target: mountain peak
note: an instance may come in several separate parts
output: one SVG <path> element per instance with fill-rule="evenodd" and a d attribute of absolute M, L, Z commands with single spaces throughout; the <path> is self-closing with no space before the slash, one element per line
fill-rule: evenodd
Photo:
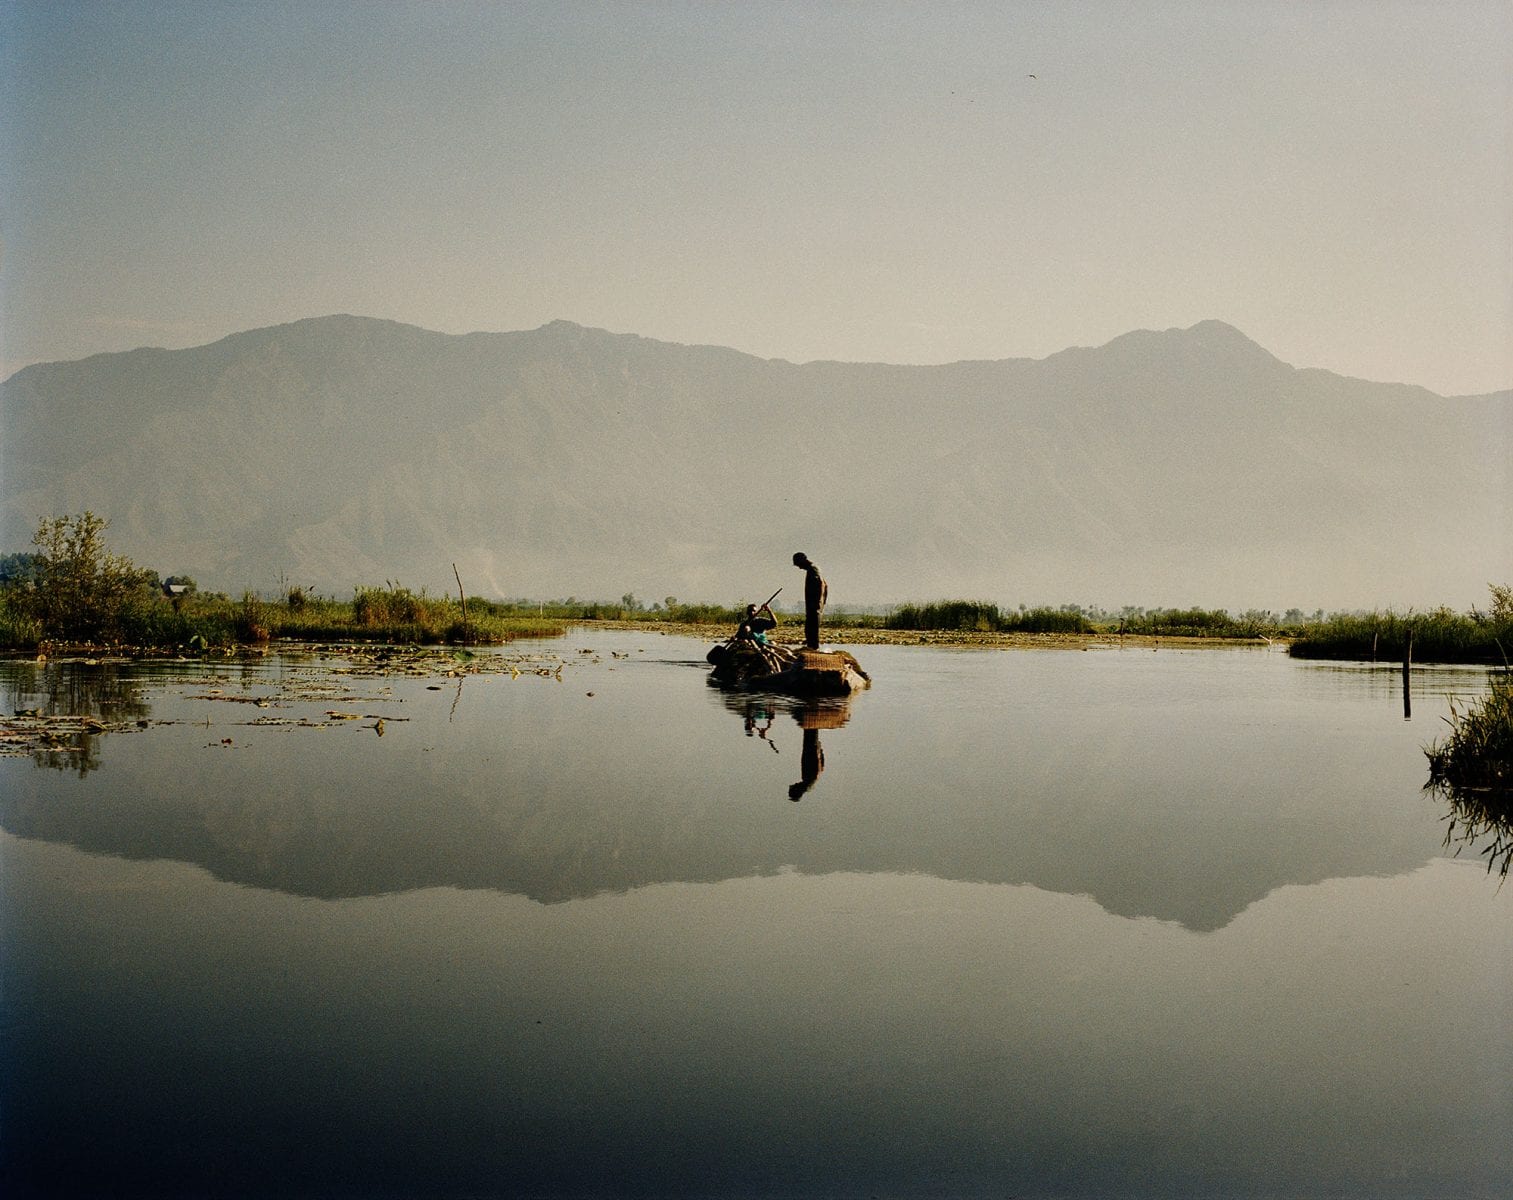
<path fill-rule="evenodd" d="M 1061 353 L 1078 355 L 1095 354 L 1112 356 L 1115 360 L 1133 363 L 1144 361 L 1179 362 L 1185 360 L 1221 358 L 1231 361 L 1245 361 L 1260 367 L 1287 367 L 1284 363 L 1235 327 L 1216 319 L 1208 319 L 1186 328 L 1174 327 L 1163 330 L 1137 330 L 1118 336 L 1096 349 L 1080 347 Z"/>
<path fill-rule="evenodd" d="M 1258 351 L 1268 357 L 1274 357 L 1261 346 L 1238 329 L 1218 319 L 1206 319 L 1186 329 L 1173 329 L 1166 332 L 1184 335 L 1205 346 L 1238 348 L 1250 352 Z"/>

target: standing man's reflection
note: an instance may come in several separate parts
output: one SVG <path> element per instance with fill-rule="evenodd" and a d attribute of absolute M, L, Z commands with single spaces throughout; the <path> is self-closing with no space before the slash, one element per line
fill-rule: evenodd
<path fill-rule="evenodd" d="M 801 757 L 801 780 L 789 786 L 789 800 L 796 802 L 811 789 L 824 769 L 824 757 L 817 727 L 804 727 Z"/>
<path fill-rule="evenodd" d="M 789 786 L 789 799 L 796 802 L 812 789 L 825 767 L 824 755 L 819 736 L 821 729 L 841 729 L 849 720 L 849 702 L 812 701 L 792 714 L 803 730 L 801 757 L 801 780 Z"/>

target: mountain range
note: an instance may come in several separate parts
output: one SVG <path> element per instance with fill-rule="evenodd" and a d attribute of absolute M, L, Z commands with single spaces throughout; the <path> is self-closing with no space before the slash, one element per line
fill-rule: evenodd
<path fill-rule="evenodd" d="M 837 606 L 962 597 L 1031 604 L 1338 608 L 1483 604 L 1487 582 L 1513 580 L 1513 392 L 1446 398 L 1415 386 L 1370 382 L 1286 364 L 1225 323 L 1126 334 L 1098 348 L 1072 348 L 1049 357 L 922 366 L 767 360 L 719 347 L 678 345 L 556 321 L 533 331 L 448 335 L 384 320 L 338 314 L 240 333 L 190 350 L 145 349 L 27 367 L 0 384 L 0 550 L 25 550 L 40 517 L 90 509 L 109 518 L 111 547 L 160 572 L 193 575 L 202 587 L 269 592 L 293 583 L 335 595 L 382 581 L 449 591 L 454 563 L 472 594 L 512 597 L 739 601 L 798 587 L 790 555 L 802 549 L 823 567 Z"/>

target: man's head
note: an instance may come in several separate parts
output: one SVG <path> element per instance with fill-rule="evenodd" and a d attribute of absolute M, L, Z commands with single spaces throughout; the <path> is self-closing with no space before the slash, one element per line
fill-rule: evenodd
<path fill-rule="evenodd" d="M 749 617 L 755 615 L 757 611 L 757 607 L 753 604 L 747 604 L 745 608 L 745 614 Z"/>
<path fill-rule="evenodd" d="M 795 566 L 807 570 L 811 565 L 807 555 L 801 552 L 796 552 L 793 556 L 792 561 Z"/>

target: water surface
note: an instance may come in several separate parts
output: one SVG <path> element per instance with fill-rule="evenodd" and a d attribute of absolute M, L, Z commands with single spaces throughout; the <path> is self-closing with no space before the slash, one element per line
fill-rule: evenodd
<path fill-rule="evenodd" d="M 7 703 L 44 709 L 58 691 L 125 729 L 0 764 L 6 1071 L 1 1149 L 9 1180 L 38 1192 L 179 1195 L 1503 1195 L 1513 1174 L 1513 906 L 1471 847 L 1453 859 L 1441 804 L 1420 790 L 1450 696 L 1480 692 L 1479 672 L 1420 670 L 1408 722 L 1395 672 L 1294 662 L 1265 650 L 1018 652 L 865 647 L 875 688 L 849 702 L 807 707 L 771 697 L 727 697 L 704 686 L 700 642 L 598 631 L 512 651 L 518 670 L 452 678 L 342 675 L 295 655 L 243 667 L 8 667 Z"/>

